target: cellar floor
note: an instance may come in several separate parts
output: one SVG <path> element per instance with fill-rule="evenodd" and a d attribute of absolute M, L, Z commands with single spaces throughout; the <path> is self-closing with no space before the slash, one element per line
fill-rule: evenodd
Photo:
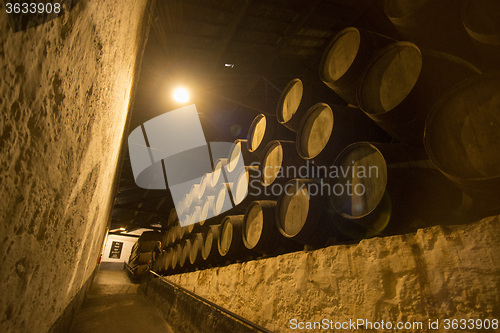
<path fill-rule="evenodd" d="M 138 285 L 131 282 L 124 270 L 99 270 L 87 295 L 87 297 L 76 316 L 71 333 L 97 333 L 104 332 L 108 333 L 117 332 L 123 333 L 130 332 L 139 332 L 143 333 L 152 332 L 173 332 L 161 315 L 160 310 L 152 306 L 138 290 Z"/>

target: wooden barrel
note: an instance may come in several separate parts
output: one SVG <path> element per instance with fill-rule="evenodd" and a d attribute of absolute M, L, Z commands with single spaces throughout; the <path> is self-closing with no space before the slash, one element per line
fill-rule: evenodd
<path fill-rule="evenodd" d="M 338 153 L 348 145 L 354 142 L 365 140 L 373 140 L 385 142 L 391 139 L 386 134 L 358 109 L 337 105 L 331 106 L 323 103 L 319 103 L 312 106 L 308 111 L 302 121 L 297 134 L 296 143 L 296 149 L 300 157 L 305 160 L 312 160 L 316 166 L 328 166 L 332 165 Z M 310 178 L 321 178 L 321 173 L 311 171 L 307 177 Z M 295 178 L 307 178 L 302 176 Z"/>
<path fill-rule="evenodd" d="M 173 248 L 172 256 L 171 261 L 171 266 L 172 270 L 178 270 L 180 266 L 179 265 L 179 261 L 182 251 L 182 245 L 179 243 L 177 243 Z"/>
<path fill-rule="evenodd" d="M 191 264 L 192 265 L 197 265 L 200 263 L 202 247 L 204 242 L 202 233 L 196 233 L 192 239 L 190 251 L 189 256 L 189 260 Z"/>
<path fill-rule="evenodd" d="M 324 51 L 319 68 L 319 75 L 321 80 L 331 89 L 350 104 L 357 105 L 356 92 L 356 86 L 362 75 L 364 69 L 374 54 L 381 49 L 394 41 L 394 40 L 376 33 L 371 32 L 353 27 L 349 27 L 336 34 Z"/>
<path fill-rule="evenodd" d="M 193 208 L 201 204 L 202 202 L 203 197 L 200 193 L 201 189 L 201 184 L 194 184 L 191 189 L 190 193 L 189 194 L 189 198 L 186 205 L 187 205 L 187 210 L 188 212 L 192 212 Z"/>
<path fill-rule="evenodd" d="M 462 10 L 462 22 L 468 34 L 472 39 L 474 47 L 481 57 L 483 61 L 478 66 L 482 68 L 491 69 L 500 69 L 500 64 L 499 60 L 500 56 L 500 3 L 496 0 L 464 0 Z"/>
<path fill-rule="evenodd" d="M 498 207 L 498 203 L 500 196 L 500 94 L 500 74 L 496 73 L 474 77 L 464 81 L 446 93 L 435 105 L 426 122 L 425 141 L 425 147 L 429 156 L 442 173 L 472 197 L 484 202 L 491 202 Z"/>
<path fill-rule="evenodd" d="M 332 219 L 335 226 L 350 238 L 370 237 L 380 233 L 391 234 L 414 232 L 418 228 L 439 224 L 460 223 L 459 217 L 456 213 L 460 207 L 462 199 L 462 192 L 448 180 L 435 168 L 422 149 L 401 144 L 385 144 L 361 142 L 351 145 L 339 154 L 334 166 L 339 175 L 329 183 L 329 198 L 333 207 L 343 219 Z"/>
<path fill-rule="evenodd" d="M 281 234 L 286 237 L 305 245 L 318 246 L 324 246 L 327 242 L 333 238 L 338 239 L 340 235 L 335 230 L 329 216 L 327 206 L 327 197 L 321 193 L 322 186 L 321 182 L 310 179 L 291 179 L 285 186 L 285 190 L 278 200 L 276 212 L 276 225 Z"/>
<path fill-rule="evenodd" d="M 220 235 L 218 245 L 218 251 L 220 255 L 226 259 L 235 260 L 241 259 L 245 259 L 249 255 L 250 251 L 245 247 L 242 238 L 242 228 L 244 215 L 229 215 L 224 218 L 221 224 Z"/>
<path fill-rule="evenodd" d="M 266 147 L 260 163 L 260 179 L 263 186 L 269 186 L 275 183 L 284 183 L 290 179 L 298 177 L 297 175 L 289 177 L 288 172 L 298 173 L 299 168 L 307 167 L 307 163 L 297 152 L 295 141 L 273 140 Z"/>
<path fill-rule="evenodd" d="M 216 216 L 229 211 L 234 207 L 231 196 L 230 188 L 232 185 L 225 183 L 223 183 L 219 185 L 215 199 L 214 204 L 215 204 L 214 209 L 215 216 Z"/>
<path fill-rule="evenodd" d="M 248 207 L 245 213 L 243 221 L 243 232 L 242 236 L 244 244 L 247 248 L 262 254 L 271 255 L 287 252 L 300 249 L 297 243 L 283 237 L 277 228 L 275 218 L 275 211 L 277 206 L 277 202 L 272 200 L 253 201 Z"/>
<path fill-rule="evenodd" d="M 385 0 L 384 10 L 386 15 L 390 20 L 403 38 L 405 40 L 413 42 L 422 47 L 443 51 L 472 60 L 471 45 L 466 32 L 461 22 L 460 13 L 460 4 L 455 0 Z"/>
<path fill-rule="evenodd" d="M 215 162 L 214 169 L 212 173 L 211 181 L 211 185 L 214 190 L 214 194 L 218 189 L 219 185 L 225 182 L 226 181 L 224 176 L 223 171 L 228 162 L 228 158 L 220 158 Z"/>
<path fill-rule="evenodd" d="M 247 165 L 251 165 L 259 160 L 257 156 L 252 153 L 248 151 L 248 144 L 246 139 L 236 139 L 233 143 L 228 156 L 227 171 L 231 173 L 240 169 Z"/>
<path fill-rule="evenodd" d="M 263 114 L 258 114 L 255 118 L 249 128 L 247 139 L 247 150 L 259 157 L 261 157 L 266 146 L 271 141 L 277 139 L 282 139 L 284 140 L 293 138 L 293 133 L 279 123 L 275 117 Z"/>
<path fill-rule="evenodd" d="M 192 219 L 190 220 L 190 224 L 187 225 L 187 229 L 189 233 L 190 234 L 197 233 L 201 231 L 202 226 L 201 222 L 203 218 L 202 217 L 202 210 L 203 206 L 197 206 L 193 208 L 192 213 Z"/>
<path fill-rule="evenodd" d="M 172 225 L 178 220 L 177 209 L 176 211 L 175 207 L 172 207 L 169 212 L 168 220 L 167 221 L 167 225 Z"/>
<path fill-rule="evenodd" d="M 386 47 L 377 54 L 367 68 L 358 86 L 357 96 L 360 108 L 389 134 L 403 142 L 422 146 L 423 142 L 423 134 L 425 119 L 436 100 L 448 89 L 464 79 L 480 73 L 479 69 L 462 59 L 443 53 L 419 49 L 415 44 L 407 42 L 397 42 Z"/>
<path fill-rule="evenodd" d="M 319 82 L 313 81 L 304 81 L 298 78 L 294 78 L 286 85 L 281 94 L 277 106 L 276 115 L 278 122 L 292 131 L 296 132 L 303 117 L 306 113 L 310 106 L 319 102 L 327 102 L 337 104 L 346 103 L 334 93 Z"/>
<path fill-rule="evenodd" d="M 211 223 L 209 223 L 212 218 L 216 216 L 215 209 L 215 196 L 209 196 L 207 197 L 206 197 L 203 205 L 201 209 L 200 222 L 200 226 L 203 227 L 204 225 L 208 225 Z"/>
<path fill-rule="evenodd" d="M 182 243 L 181 244 L 182 248 L 180 253 L 178 265 L 182 268 L 185 268 L 190 265 L 189 260 L 189 255 L 191 250 L 192 242 L 191 244 L 191 239 L 184 239 Z"/>
<path fill-rule="evenodd" d="M 202 258 L 208 264 L 214 264 L 218 262 L 221 258 L 218 252 L 218 244 L 220 233 L 220 225 L 212 225 L 207 228 L 204 234 L 203 239 L 204 239 L 203 244 L 201 251 Z"/>
<path fill-rule="evenodd" d="M 203 203 L 205 197 L 212 194 L 212 184 L 211 186 L 212 180 L 212 173 L 206 173 L 202 178 L 200 182 L 200 186 L 198 194 L 198 199 L 202 201 Z"/>
<path fill-rule="evenodd" d="M 170 245 L 171 244 L 170 240 L 171 241 L 169 233 L 170 227 L 166 227 L 168 228 L 164 231 L 164 235 L 162 241 L 161 240 L 163 249 L 167 249 Z"/>
<path fill-rule="evenodd" d="M 171 257 L 170 257 L 168 252 L 166 251 L 165 250 L 162 254 L 163 256 L 159 266 L 159 273 L 163 275 L 169 270 Z"/>
<path fill-rule="evenodd" d="M 239 175 L 235 177 L 236 181 L 231 187 L 232 203 L 236 206 L 241 206 L 242 208 L 246 208 L 250 202 L 259 198 L 263 198 L 263 193 L 261 184 L 260 179 L 260 172 L 259 167 L 255 166 L 247 166 L 243 169 L 241 169 Z M 240 209 L 239 211 L 244 211 Z"/>

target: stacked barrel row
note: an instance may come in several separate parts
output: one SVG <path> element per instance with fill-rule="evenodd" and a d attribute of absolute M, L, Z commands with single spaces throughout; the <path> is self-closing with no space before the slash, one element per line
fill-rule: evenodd
<path fill-rule="evenodd" d="M 336 35 L 325 51 L 320 67 L 320 79 L 335 93 L 325 91 L 322 84 L 295 78 L 284 87 L 275 114 L 260 114 L 254 119 L 246 139 L 237 139 L 227 157 L 216 161 L 213 172 L 205 176 L 178 205 L 180 220 L 165 233 L 164 272 L 176 272 L 189 266 L 201 268 L 209 262 L 196 260 L 205 247 L 208 232 L 219 234 L 217 258 L 241 260 L 261 254 L 271 255 L 299 249 L 301 245 L 321 246 L 366 237 L 414 231 L 420 227 L 446 223 L 463 223 L 476 208 L 482 215 L 494 212 L 499 209 L 500 131 L 500 75 L 483 73 L 469 62 L 446 53 L 421 48 L 412 42 L 399 41 L 356 28 L 347 28 Z M 245 165 L 239 165 L 241 155 Z"/>
<path fill-rule="evenodd" d="M 151 260 L 152 251 L 156 245 L 158 241 L 161 241 L 163 234 L 158 232 L 149 231 L 143 233 L 139 238 L 132 248 L 131 253 L 128 260 L 128 266 L 130 267 L 131 273 L 135 279 L 139 279 L 147 273 L 149 269 Z"/>

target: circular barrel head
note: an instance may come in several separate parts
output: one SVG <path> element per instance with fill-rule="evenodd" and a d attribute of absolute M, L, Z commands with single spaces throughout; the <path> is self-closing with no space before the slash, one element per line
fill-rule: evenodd
<path fill-rule="evenodd" d="M 297 139 L 296 143 L 297 151 L 302 158 L 307 159 L 312 159 L 321 153 L 328 143 L 332 134 L 334 125 L 334 117 L 332 109 L 326 104 L 322 103 L 318 103 L 311 107 L 302 121 L 297 134 Z"/>
<path fill-rule="evenodd" d="M 379 115 L 388 112 L 395 108 L 403 102 L 414 88 L 420 76 L 423 62 L 421 51 L 415 44 L 408 42 L 397 42 L 388 46 L 379 52 L 366 71 L 363 78 L 358 87 L 358 101 L 361 108 L 364 112 L 374 115 Z"/>

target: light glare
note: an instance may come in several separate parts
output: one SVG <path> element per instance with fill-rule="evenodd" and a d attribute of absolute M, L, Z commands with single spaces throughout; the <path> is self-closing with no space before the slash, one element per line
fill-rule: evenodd
<path fill-rule="evenodd" d="M 175 101 L 182 103 L 189 101 L 189 95 L 188 91 L 184 88 L 177 88 L 174 92 L 173 96 Z"/>

